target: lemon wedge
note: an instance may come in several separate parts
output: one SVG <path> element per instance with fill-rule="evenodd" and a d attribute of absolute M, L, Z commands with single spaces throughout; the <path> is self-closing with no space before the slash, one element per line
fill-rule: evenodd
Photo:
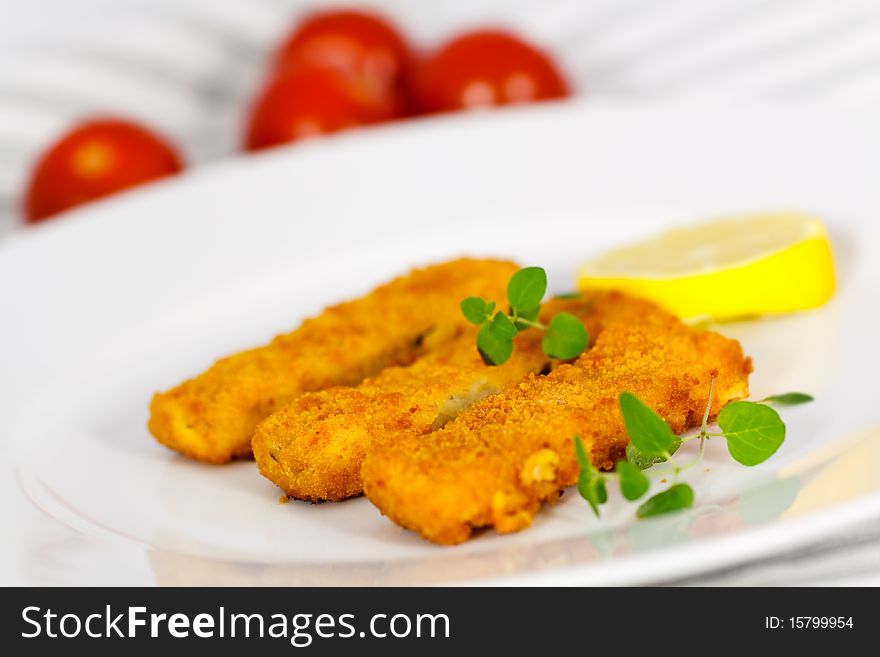
<path fill-rule="evenodd" d="M 719 220 L 691 227 L 675 229 L 646 241 L 610 251 L 582 265 L 578 272 L 578 287 L 583 290 L 601 290 L 616 289 L 653 300 L 683 318 L 709 318 L 720 320 L 791 312 L 820 306 L 832 296 L 835 286 L 835 276 L 830 242 L 822 222 L 815 217 L 795 212 L 782 212 Z"/>

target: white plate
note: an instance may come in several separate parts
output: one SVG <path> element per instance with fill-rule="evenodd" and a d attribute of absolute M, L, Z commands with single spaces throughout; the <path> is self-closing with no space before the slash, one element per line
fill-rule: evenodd
<path fill-rule="evenodd" d="M 880 419 L 873 389 L 878 358 L 880 239 L 877 232 L 880 135 L 874 117 L 790 108 L 624 110 L 618 107 L 570 104 L 424 122 L 373 130 L 232 161 L 90 207 L 0 244 L 0 344 L 3 366 L 0 411 L 11 431 L 17 485 L 32 503 L 74 531 L 48 533 L 15 495 L 4 549 L 6 580 L 27 583 L 106 582 L 121 584 L 231 583 L 238 584 L 604 583 L 645 582 L 720 566 L 795 546 L 880 513 Z M 841 288 L 830 305 L 809 314 L 724 326 L 755 359 L 754 395 L 797 389 L 816 394 L 815 404 L 784 411 L 789 437 L 779 454 L 758 469 L 736 467 L 716 440 L 703 467 L 689 477 L 698 493 L 697 509 L 671 517 L 637 523 L 615 491 L 600 522 L 573 493 L 542 513 L 529 531 L 503 536 L 485 531 L 464 546 L 436 547 L 388 522 L 363 498 L 337 504 L 277 503 L 279 492 L 247 462 L 217 468 L 186 461 L 154 443 L 145 428 L 149 395 L 209 365 L 216 357 L 266 340 L 328 304 L 360 293 L 409 266 L 464 253 L 502 255 L 546 266 L 556 290 L 572 287 L 574 265 L 590 254 L 673 223 L 747 210 L 799 207 L 824 215 L 834 236 Z"/>

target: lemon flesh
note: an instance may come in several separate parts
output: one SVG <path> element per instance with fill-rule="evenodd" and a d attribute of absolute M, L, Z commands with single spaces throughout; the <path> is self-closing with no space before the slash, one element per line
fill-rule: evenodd
<path fill-rule="evenodd" d="M 719 220 L 695 226 L 676 229 L 644 242 L 612 250 L 582 265 L 578 272 L 578 287 L 583 290 L 619 290 L 653 300 L 683 318 L 708 317 L 719 320 L 792 312 L 820 306 L 832 296 L 836 284 L 831 246 L 822 221 L 795 211 Z"/>

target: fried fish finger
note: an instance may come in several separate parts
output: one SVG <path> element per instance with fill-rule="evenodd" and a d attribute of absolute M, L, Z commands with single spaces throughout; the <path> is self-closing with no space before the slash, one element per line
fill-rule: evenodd
<path fill-rule="evenodd" d="M 274 482 L 290 497 L 314 501 L 327 500 L 338 501 L 361 493 L 360 466 L 368 449 L 411 433 L 422 434 L 441 427 L 465 408 L 482 398 L 497 392 L 508 382 L 521 379 L 530 372 L 541 370 L 548 361 L 533 336 L 519 335 L 513 356 L 500 367 L 486 367 L 475 348 L 475 330 L 467 327 L 455 341 L 424 356 L 408 367 L 392 367 L 354 387 L 335 387 L 301 396 L 263 421 L 256 429 L 252 443 L 255 458 L 262 474 Z"/>
<path fill-rule="evenodd" d="M 271 412 L 303 393 L 337 385 L 353 385 L 387 367 L 408 364 L 421 355 L 453 338 L 464 323 L 459 307 L 460 299 L 476 293 L 491 298 L 503 298 L 508 280 L 518 267 L 510 261 L 461 259 L 419 269 L 382 286 L 362 298 L 330 307 L 315 318 L 307 319 L 297 330 L 277 337 L 269 344 L 222 359 L 202 374 L 152 398 L 148 428 L 159 442 L 185 455 L 205 462 L 222 463 L 251 455 L 251 440 L 255 426 Z"/>
<path fill-rule="evenodd" d="M 425 435 L 442 427 L 476 402 L 531 373 L 549 372 L 554 363 L 544 355 L 541 346 L 542 333 L 529 330 L 517 336 L 513 356 L 501 366 L 487 367 L 475 347 L 475 329 L 467 326 L 459 338 L 419 359 L 411 366 L 389 368 L 355 387 L 335 387 L 304 395 L 271 415 L 256 428 L 252 445 L 261 473 L 279 486 L 288 496 L 312 501 L 327 500 L 337 501 L 362 493 L 360 467 L 367 452 L 377 446 L 390 444 L 407 435 Z M 643 317 L 651 317 L 652 304 L 616 293 L 601 293 L 589 298 L 574 300 L 554 299 L 543 306 L 542 319 L 546 322 L 558 312 L 567 311 L 580 318 L 593 340 L 609 320 L 643 321 Z"/>
<path fill-rule="evenodd" d="M 503 533 L 527 528 L 543 503 L 557 500 L 563 489 L 575 483 L 579 471 L 573 448 L 573 437 L 580 434 L 595 466 L 607 470 L 624 457 L 627 440 L 617 401 L 619 394 L 628 390 L 658 412 L 676 433 L 698 426 L 708 399 L 710 377 L 716 377 L 710 413 L 714 417 L 728 401 L 747 396 L 751 361 L 743 355 L 739 343 L 713 332 L 692 329 L 658 308 L 651 309 L 649 326 L 642 322 L 612 322 L 605 327 L 592 348 L 571 365 L 563 365 L 544 378 L 531 376 L 480 402 L 439 431 L 427 436 L 405 437 L 390 445 L 377 447 L 366 456 L 361 473 L 365 495 L 391 520 L 439 544 L 455 544 L 467 540 L 475 528 L 490 526 Z"/>

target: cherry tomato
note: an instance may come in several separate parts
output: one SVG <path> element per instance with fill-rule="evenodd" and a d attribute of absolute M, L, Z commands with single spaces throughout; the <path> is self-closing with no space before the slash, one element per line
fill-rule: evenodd
<path fill-rule="evenodd" d="M 245 141 L 246 150 L 256 150 L 309 137 L 331 133 L 351 127 L 373 123 L 390 118 L 361 96 L 347 78 L 334 71 L 323 69 L 310 69 L 290 73 L 272 80 L 253 105 L 250 116 Z"/>
<path fill-rule="evenodd" d="M 90 121 L 77 126 L 65 135 L 41 157 L 35 168 L 25 200 L 25 215 L 28 222 L 36 222 L 67 209 L 161 177 L 179 172 L 183 167 L 180 157 L 164 140 L 142 127 L 123 120 L 106 119 Z"/>
<path fill-rule="evenodd" d="M 569 95 L 568 84 L 548 55 L 512 35 L 502 31 L 482 30 L 463 35 L 449 42 L 424 63 L 419 74 L 419 98 L 421 109 L 427 112 L 440 112 L 564 97 Z"/>
<path fill-rule="evenodd" d="M 310 68 L 328 68 L 339 72 L 349 78 L 363 97 L 385 107 L 385 112 L 398 115 L 403 114 L 408 103 L 408 84 L 413 58 L 410 47 L 396 28 L 379 16 L 359 11 L 325 11 L 311 14 L 283 44 L 277 56 L 277 68 L 280 73 Z"/>

